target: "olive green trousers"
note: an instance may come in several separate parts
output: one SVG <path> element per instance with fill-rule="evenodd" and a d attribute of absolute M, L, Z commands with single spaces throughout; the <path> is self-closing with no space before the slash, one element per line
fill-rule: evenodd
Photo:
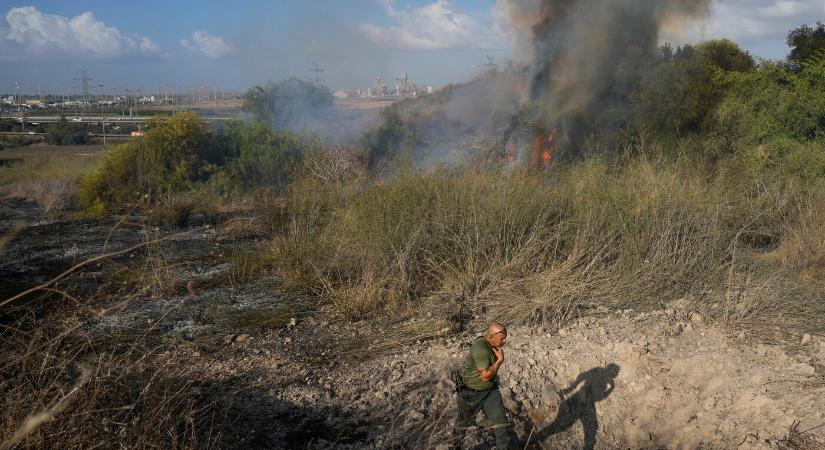
<path fill-rule="evenodd" d="M 458 418 L 455 429 L 454 438 L 455 446 L 460 447 L 467 429 L 474 425 L 474 420 L 479 410 L 483 410 L 486 417 L 490 420 L 495 437 L 497 450 L 508 450 L 510 445 L 510 438 L 505 410 L 500 392 L 497 388 L 486 391 L 473 391 L 465 388 L 458 391 Z"/>

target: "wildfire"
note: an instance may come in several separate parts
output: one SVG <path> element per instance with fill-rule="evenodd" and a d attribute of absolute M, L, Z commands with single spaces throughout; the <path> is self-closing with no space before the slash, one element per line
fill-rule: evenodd
<path fill-rule="evenodd" d="M 556 138 L 557 129 L 549 133 L 546 133 L 537 127 L 531 147 L 532 160 L 536 167 L 549 167 L 552 160 L 553 155 L 558 152 L 559 148 Z"/>
<path fill-rule="evenodd" d="M 516 146 L 514 143 L 510 143 L 508 150 L 506 153 L 505 158 L 507 162 L 512 162 L 515 160 L 516 150 Z"/>
<path fill-rule="evenodd" d="M 503 157 L 504 161 L 508 163 L 516 161 L 523 162 L 530 168 L 534 169 L 549 168 L 551 165 L 554 157 L 560 150 L 560 146 L 557 138 L 558 128 L 548 133 L 541 127 L 536 125 L 532 130 L 532 135 L 530 141 L 525 142 L 525 133 L 521 133 L 513 138 L 507 143 Z M 527 150 L 526 145 L 529 142 L 529 154 L 521 155 L 521 149 Z"/>

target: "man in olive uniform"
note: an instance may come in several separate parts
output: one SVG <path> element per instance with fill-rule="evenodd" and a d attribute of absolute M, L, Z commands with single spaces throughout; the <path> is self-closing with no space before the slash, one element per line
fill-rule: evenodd
<path fill-rule="evenodd" d="M 466 429 L 473 425 L 476 414 L 481 408 L 487 417 L 493 425 L 497 450 L 505 450 L 509 448 L 510 440 L 508 429 L 508 424 L 501 395 L 498 389 L 499 384 L 498 371 L 504 361 L 504 356 L 502 348 L 507 338 L 507 331 L 504 325 L 497 323 L 492 323 L 489 327 L 485 336 L 479 337 L 473 342 L 463 369 L 463 383 L 458 390 L 458 419 L 456 423 L 454 440 L 457 446 L 461 445 Z"/>

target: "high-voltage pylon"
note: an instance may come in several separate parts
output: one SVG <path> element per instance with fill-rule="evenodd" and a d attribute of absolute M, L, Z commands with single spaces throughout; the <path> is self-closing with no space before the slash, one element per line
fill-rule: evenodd
<path fill-rule="evenodd" d="M 313 83 L 318 86 L 321 86 L 325 80 L 324 79 L 320 77 L 320 74 L 326 70 L 319 68 L 319 66 L 317 63 L 313 63 L 314 68 L 312 68 L 308 70 L 315 73 L 313 80 Z"/>
<path fill-rule="evenodd" d="M 86 70 L 81 70 L 80 72 L 81 74 L 79 79 L 74 79 L 74 81 L 81 81 L 82 90 L 82 94 L 84 99 L 89 99 L 89 81 L 91 81 L 94 79 L 89 78 Z"/>

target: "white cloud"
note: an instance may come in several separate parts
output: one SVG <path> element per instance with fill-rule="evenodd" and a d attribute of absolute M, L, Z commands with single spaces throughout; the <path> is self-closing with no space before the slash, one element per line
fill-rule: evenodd
<path fill-rule="evenodd" d="M 222 37 L 211 35 L 204 31 L 196 31 L 192 33 L 191 41 L 184 39 L 180 41 L 181 47 L 197 52 L 201 53 L 206 56 L 212 58 L 222 58 L 230 56 L 236 53 L 236 48 L 231 44 L 227 43 Z"/>
<path fill-rule="evenodd" d="M 781 58 L 787 50 L 785 39 L 790 30 L 804 24 L 812 25 L 818 20 L 822 20 L 825 9 L 825 0 L 719 0 L 714 3 L 709 17 L 689 30 L 684 39 L 673 39 L 677 41 L 684 40 L 692 41 L 721 38 L 728 38 L 767 57 Z"/>
<path fill-rule="evenodd" d="M 450 0 L 437 0 L 433 3 L 417 8 L 409 8 L 402 10 L 395 9 L 394 0 L 379 0 L 386 10 L 388 15 L 396 24 L 395 26 L 381 27 L 371 24 L 361 24 L 359 28 L 368 38 L 380 45 L 390 48 L 420 50 L 433 50 L 463 48 L 486 48 L 492 45 L 492 31 L 485 29 L 473 18 L 456 10 Z"/>
<path fill-rule="evenodd" d="M 8 24 L 5 35 L 5 39 L 21 47 L 25 50 L 39 54 L 62 52 L 98 58 L 112 58 L 127 54 L 150 54 L 159 55 L 161 51 L 160 47 L 148 37 L 126 33 L 97 20 L 92 12 L 88 11 L 73 17 L 44 14 L 34 7 L 17 7 L 9 10 L 5 17 Z"/>

